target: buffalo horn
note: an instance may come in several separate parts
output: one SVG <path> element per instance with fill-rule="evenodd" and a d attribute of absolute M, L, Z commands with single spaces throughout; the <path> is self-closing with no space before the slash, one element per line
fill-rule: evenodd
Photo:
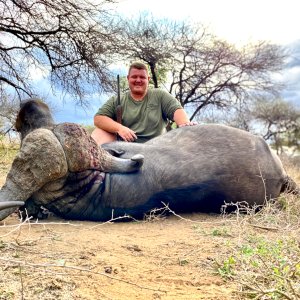
<path fill-rule="evenodd" d="M 5 202 L 0 202 L 0 210 L 2 210 L 8 208 L 16 207 L 24 205 L 24 202 L 22 201 L 3 201 Z"/>

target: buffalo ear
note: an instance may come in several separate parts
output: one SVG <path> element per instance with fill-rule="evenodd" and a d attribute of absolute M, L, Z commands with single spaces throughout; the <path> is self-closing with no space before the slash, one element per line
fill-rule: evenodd
<path fill-rule="evenodd" d="M 117 157 L 119 157 L 125 153 L 125 152 L 126 151 L 122 150 L 109 149 L 109 153 L 114 156 Z"/>
<path fill-rule="evenodd" d="M 100 146 L 105 150 L 112 155 L 116 157 L 119 157 L 125 153 L 125 151 L 124 150 L 120 150 L 112 149 L 107 146 L 107 147 L 104 145 Z"/>

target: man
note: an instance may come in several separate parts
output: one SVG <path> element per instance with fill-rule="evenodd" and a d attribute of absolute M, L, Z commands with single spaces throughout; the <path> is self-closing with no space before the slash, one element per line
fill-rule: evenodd
<path fill-rule="evenodd" d="M 163 133 L 165 129 L 168 119 L 174 120 L 179 127 L 195 125 L 197 123 L 190 121 L 186 113 L 178 101 L 167 92 L 160 89 L 148 89 L 150 79 L 146 65 L 140 62 L 136 62 L 130 65 L 127 78 L 130 91 L 126 92 L 121 98 L 122 114 L 122 122 L 121 124 L 116 121 L 117 115 L 116 110 L 117 104 L 117 97 L 113 97 L 104 104 L 95 115 L 94 120 L 95 129 L 91 135 L 99 145 L 116 140 L 117 135 L 123 140 L 127 142 L 145 142 Z"/>

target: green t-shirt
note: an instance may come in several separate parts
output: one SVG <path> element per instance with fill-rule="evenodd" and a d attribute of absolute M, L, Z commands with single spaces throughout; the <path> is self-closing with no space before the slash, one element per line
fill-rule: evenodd
<path fill-rule="evenodd" d="M 130 92 L 126 92 L 121 96 L 122 116 L 122 125 L 123 125 L 135 131 L 138 138 L 135 142 L 144 142 L 163 133 L 167 124 L 167 119 L 173 120 L 174 111 L 182 107 L 179 101 L 175 99 L 172 95 L 165 91 L 160 89 L 149 89 L 142 101 L 136 101 L 131 97 Z M 116 117 L 117 97 L 112 97 L 100 108 L 96 115 L 102 115 L 107 116 L 116 121 Z"/>

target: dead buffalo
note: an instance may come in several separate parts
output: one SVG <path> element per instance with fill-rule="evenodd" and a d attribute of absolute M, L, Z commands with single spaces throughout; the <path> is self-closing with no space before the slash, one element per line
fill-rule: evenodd
<path fill-rule="evenodd" d="M 102 147 L 117 157 L 112 167 L 112 156 L 102 149 L 98 148 L 82 128 L 74 124 L 63 124 L 55 125 L 46 118 L 39 124 L 29 125 L 23 116 L 21 121 L 17 119 L 17 129 L 21 132 L 22 140 L 21 148 L 13 163 L 5 184 L 0 193 L 0 202 L 9 200 L 24 201 L 27 208 L 43 206 L 63 218 L 100 221 L 110 220 L 112 213 L 115 217 L 127 214 L 139 219 L 152 209 L 163 206 L 162 202 L 168 204 L 171 209 L 177 212 L 199 211 L 208 212 L 218 212 L 224 203 L 245 201 L 251 205 L 262 205 L 266 200 L 276 198 L 284 191 L 299 191 L 294 181 L 288 177 L 279 159 L 270 149 L 263 139 L 241 130 L 222 125 L 200 125 L 175 129 L 144 144 L 117 142 L 107 144 Z M 0 212 L 0 219 L 6 218 L 15 208 L 9 208 Z M 34 100 L 27 102 L 33 107 L 38 106 L 38 102 Z M 37 113 L 35 120 L 42 119 Z M 28 119 L 32 120 L 29 113 Z"/>

